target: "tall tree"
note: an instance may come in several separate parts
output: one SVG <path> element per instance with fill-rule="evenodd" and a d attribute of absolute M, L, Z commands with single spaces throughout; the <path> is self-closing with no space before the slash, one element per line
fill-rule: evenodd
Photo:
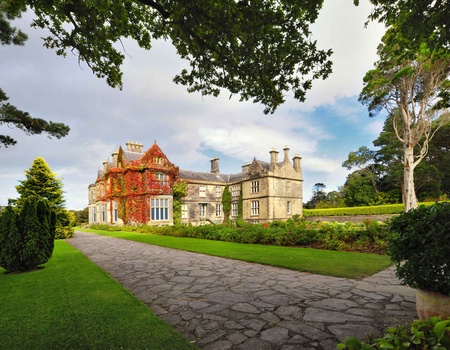
<path fill-rule="evenodd" d="M 311 88 L 313 79 L 325 78 L 331 73 L 330 50 L 319 50 L 315 41 L 311 40 L 310 24 L 316 20 L 324 0 L 312 1 L 270 0 L 249 1 L 245 0 L 193 0 L 189 1 L 169 0 L 122 0 L 74 1 L 65 0 L 47 1 L 37 0 L 12 0 L 1 2 L 0 11 L 13 16 L 21 15 L 29 6 L 36 16 L 31 26 L 47 29 L 51 34 L 44 39 L 44 45 L 64 57 L 69 50 L 77 54 L 80 61 L 84 61 L 98 77 L 104 78 L 111 87 L 122 87 L 122 73 L 120 68 L 125 56 L 121 46 L 123 38 L 132 38 L 143 49 L 150 50 L 152 40 L 161 39 L 171 41 L 179 56 L 190 63 L 190 70 L 184 69 L 174 78 L 175 82 L 185 85 L 190 93 L 195 91 L 216 96 L 224 89 L 240 96 L 240 100 L 251 100 L 265 105 L 265 113 L 273 112 L 285 99 L 285 92 L 292 91 L 295 98 L 304 102 L 307 89 Z"/>
<path fill-rule="evenodd" d="M 327 197 L 327 195 L 325 191 L 326 187 L 326 185 L 322 183 L 315 183 L 312 189 L 312 196 L 310 200 L 305 204 L 305 208 L 312 209 L 316 208 L 317 205 L 321 202 L 326 201 Z"/>
<path fill-rule="evenodd" d="M 61 179 L 57 178 L 55 173 L 50 168 L 46 161 L 41 157 L 36 157 L 28 170 L 25 171 L 26 179 L 18 182 L 21 184 L 15 187 L 20 195 L 20 198 L 12 201 L 20 207 L 22 202 L 26 199 L 32 197 L 38 197 L 47 200 L 53 209 L 60 208 L 64 208 L 65 202 L 63 195 L 63 185 Z"/>
<path fill-rule="evenodd" d="M 370 149 L 365 146 L 361 146 L 356 152 L 350 152 L 347 160 L 342 163 L 342 166 L 350 170 L 353 168 L 357 168 L 360 172 L 365 175 L 366 179 L 370 180 L 375 191 L 378 192 L 377 179 L 377 167 L 376 152 Z"/>
<path fill-rule="evenodd" d="M 366 173 L 360 170 L 357 170 L 352 173 L 348 175 L 342 191 L 344 199 L 346 205 L 351 207 L 356 206 L 368 206 L 380 204 L 379 201 L 379 195 L 375 190 L 372 184 L 372 179 L 368 178 Z"/>
<path fill-rule="evenodd" d="M 26 112 L 20 110 L 14 106 L 6 102 L 8 98 L 5 92 L 0 87 L 0 125 L 4 125 L 11 128 L 16 128 L 24 131 L 27 135 L 31 135 L 45 133 L 58 139 L 67 135 L 70 129 L 69 127 L 62 123 L 48 122 L 40 118 L 33 118 Z M 10 21 L 20 16 L 20 11 L 13 8 L 12 3 L 8 4 L 4 1 L 0 1 L 0 44 L 5 45 L 23 45 L 27 38 L 26 34 L 10 25 Z M 18 142 L 8 135 L 0 135 L 0 146 L 8 147 L 16 144 Z"/>
<path fill-rule="evenodd" d="M 56 214 L 56 238 L 68 238 L 72 236 L 74 232 L 73 227 L 74 215 L 69 212 L 65 209 L 65 201 L 63 195 L 63 185 L 61 179 L 57 178 L 46 162 L 42 157 L 37 157 L 33 162 L 30 168 L 25 171 L 26 176 L 26 180 L 20 181 L 20 185 L 15 187 L 20 195 L 18 199 L 8 201 L 12 204 L 16 204 L 20 209 L 23 205 L 23 203 L 29 199 L 41 199 L 47 202 L 49 206 Z"/>
<path fill-rule="evenodd" d="M 442 49 L 431 49 L 423 42 L 420 47 L 405 58 L 400 45 L 405 39 L 394 25 L 387 30 L 378 49 L 379 59 L 376 63 L 374 69 L 367 72 L 364 78 L 364 86 L 359 98 L 362 103 L 367 105 L 371 116 L 384 109 L 393 117 L 394 128 L 397 138 L 403 143 L 404 190 L 405 212 L 417 207 L 417 200 L 414 185 L 414 169 L 427 154 L 429 142 L 433 135 L 431 126 L 433 121 L 439 119 L 444 121 L 444 116 L 448 116 L 448 112 L 445 108 L 446 99 L 450 86 L 448 78 L 450 70 L 450 51 Z M 400 115 L 394 114 L 396 108 L 400 111 Z M 415 147 L 418 151 L 414 152 Z"/>

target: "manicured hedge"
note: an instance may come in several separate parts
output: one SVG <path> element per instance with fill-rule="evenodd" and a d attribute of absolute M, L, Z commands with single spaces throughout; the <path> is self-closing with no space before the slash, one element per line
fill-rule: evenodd
<path fill-rule="evenodd" d="M 304 209 L 303 212 L 304 217 L 325 216 L 343 216 L 350 215 L 348 216 L 359 215 L 378 215 L 401 214 L 404 210 L 404 204 L 390 204 L 388 205 L 369 206 L 353 207 L 334 208 L 316 209 Z M 436 202 L 423 202 L 418 205 L 430 206 Z"/>
<path fill-rule="evenodd" d="M 138 226 L 125 226 L 93 225 L 91 229 L 129 231 L 150 234 L 206 239 L 240 243 L 311 247 L 332 250 L 367 252 L 385 254 L 387 233 L 385 224 L 365 219 L 364 224 L 342 223 L 310 222 L 305 220 L 297 219 L 284 222 L 280 221 L 262 224 L 242 224 L 238 227 L 231 225 L 209 225 L 201 226 L 181 225 L 154 227 L 146 225 Z"/>

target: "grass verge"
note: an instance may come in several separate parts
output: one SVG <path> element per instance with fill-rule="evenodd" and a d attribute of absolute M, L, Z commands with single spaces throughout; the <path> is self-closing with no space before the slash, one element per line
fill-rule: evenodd
<path fill-rule="evenodd" d="M 195 347 L 177 333 L 167 324 L 156 316 L 142 303 L 74 248 L 65 242 L 57 240 L 53 256 L 44 268 L 25 273 L 15 274 L 6 274 L 0 267 L 0 303 L 1 307 L 0 318 L 0 349 L 159 349 L 195 349 Z"/>
<path fill-rule="evenodd" d="M 112 237 L 126 239 L 139 242 L 216 256 L 286 268 L 299 271 L 331 276 L 358 279 L 371 275 L 388 267 L 391 263 L 389 257 L 381 255 L 313 249 L 250 244 L 245 244 L 190 238 L 185 238 L 118 231 L 110 231 L 83 229 L 79 231 L 89 232 Z"/>

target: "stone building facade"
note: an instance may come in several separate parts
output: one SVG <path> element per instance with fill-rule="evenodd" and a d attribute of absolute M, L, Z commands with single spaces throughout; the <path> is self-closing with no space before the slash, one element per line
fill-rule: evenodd
<path fill-rule="evenodd" d="M 235 220 L 239 218 L 252 223 L 271 222 L 277 220 L 286 220 L 297 214 L 302 216 L 303 206 L 301 158 L 297 153 L 291 161 L 289 157 L 289 148 L 285 147 L 283 161 L 278 160 L 279 153 L 275 148 L 270 151 L 270 162 L 255 159 L 242 167 L 241 172 L 234 174 L 221 174 L 219 168 L 219 158 L 211 159 L 211 168 L 209 172 L 201 172 L 186 170 L 180 170 L 171 163 L 155 143 L 146 153 L 142 153 L 142 145 L 128 142 L 126 151 L 120 149 L 112 154 L 113 162 L 105 161 L 102 170 L 99 170 L 96 182 L 89 186 L 89 223 L 121 224 L 126 223 L 144 223 L 154 225 L 173 224 L 173 202 L 172 189 L 175 181 L 187 182 L 187 194 L 182 198 L 181 213 L 181 223 L 199 225 L 211 223 L 218 224 L 227 219 Z M 227 189 L 231 195 L 231 209 L 228 214 L 224 210 L 222 198 Z M 136 181 L 139 177 L 140 189 L 130 189 L 129 181 Z M 151 183 L 167 180 L 162 186 L 151 186 Z M 120 192 L 113 189 L 121 183 Z M 165 164 L 165 168 L 160 166 Z"/>

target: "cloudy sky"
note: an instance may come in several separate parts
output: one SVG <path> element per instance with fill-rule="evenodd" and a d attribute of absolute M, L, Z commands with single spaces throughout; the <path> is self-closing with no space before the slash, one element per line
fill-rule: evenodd
<path fill-rule="evenodd" d="M 9 198 L 17 198 L 16 185 L 25 178 L 25 172 L 37 156 L 43 157 L 52 169 L 63 180 L 67 209 L 81 210 L 87 206 L 87 186 L 95 181 L 98 169 L 111 153 L 129 140 L 142 142 L 145 150 L 156 141 L 172 163 L 185 170 L 210 171 L 210 159 L 216 156 L 220 158 L 221 173 L 238 173 L 243 165 L 254 158 L 269 161 L 269 152 L 273 146 L 280 152 L 287 145 L 290 149 L 291 159 L 296 153 L 301 154 L 304 180 L 304 203 L 310 198 L 313 185 L 318 182 L 325 183 L 329 192 L 344 184 L 348 172 L 340 165 L 347 159 L 348 153 L 364 145 L 370 147 L 382 128 L 383 118 L 369 118 L 366 108 L 358 102 L 358 95 L 362 87 L 362 78 L 376 60 L 376 49 L 384 29 L 374 22 L 364 29 L 364 23 L 372 7 L 364 0 L 359 7 L 354 7 L 351 0 L 326 0 L 320 15 L 313 28 L 314 37 L 322 49 L 333 48 L 333 75 L 325 81 L 316 81 L 303 104 L 291 98 L 272 115 L 263 115 L 263 106 L 249 102 L 239 102 L 237 96 L 229 99 L 227 93 L 216 98 L 187 93 L 184 87 L 173 84 L 172 79 L 185 65 L 168 43 L 155 42 L 151 51 L 143 51 L 131 42 L 125 42 L 127 57 L 124 67 L 124 87 L 122 91 L 112 89 L 102 80 L 95 77 L 87 67 L 70 54 L 64 59 L 43 47 L 40 38 L 44 33 L 27 27 L 31 14 L 26 16 L 18 23 L 30 35 L 25 47 L 0 46 L 0 85 L 9 97 L 9 102 L 36 117 L 67 124 L 72 128 L 70 134 L 61 140 L 49 139 L 44 135 L 28 136 L 16 130 L 0 126 L 0 133 L 10 135 L 18 141 L 16 146 L 0 149 L 0 205 L 6 205 Z"/>

